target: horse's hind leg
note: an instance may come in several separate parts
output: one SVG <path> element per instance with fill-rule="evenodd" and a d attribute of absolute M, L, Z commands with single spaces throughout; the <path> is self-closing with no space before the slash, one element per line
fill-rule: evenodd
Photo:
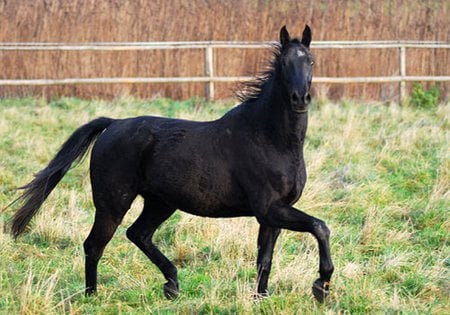
<path fill-rule="evenodd" d="M 111 239 L 119 224 L 120 224 L 121 218 L 118 220 L 108 215 L 96 214 L 95 221 L 91 231 L 88 237 L 84 243 L 85 257 L 86 295 L 90 295 L 96 292 L 97 288 L 97 266 L 100 259 L 107 244 Z"/>
<path fill-rule="evenodd" d="M 106 246 L 111 239 L 135 197 L 131 194 L 127 194 L 128 198 L 123 198 L 119 199 L 118 193 L 115 198 L 111 196 L 107 197 L 103 195 L 93 188 L 94 197 L 94 201 L 96 208 L 95 221 L 90 233 L 84 243 L 85 259 L 86 295 L 90 295 L 96 292 L 97 288 L 97 267 L 100 259 Z"/>
<path fill-rule="evenodd" d="M 170 207 L 163 202 L 155 199 L 150 200 L 146 199 L 144 203 L 144 209 L 139 217 L 127 231 L 127 237 L 142 250 L 149 259 L 160 269 L 167 281 L 164 285 L 164 293 L 167 298 L 172 299 L 177 297 L 179 289 L 177 274 L 177 269 L 163 253 L 153 244 L 152 239 L 154 233 L 158 227 L 174 213 L 176 209 Z"/>

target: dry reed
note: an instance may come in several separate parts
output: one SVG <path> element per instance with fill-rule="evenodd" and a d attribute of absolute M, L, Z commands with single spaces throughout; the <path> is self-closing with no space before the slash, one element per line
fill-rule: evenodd
<path fill-rule="evenodd" d="M 446 1 L 395 0 L 377 1 L 368 0 L 336 1 L 266 1 L 262 0 L 230 1 L 143 1 L 75 0 L 71 1 L 39 0 L 35 1 L 0 1 L 0 42 L 105 42 L 221 40 L 276 40 L 279 29 L 285 23 L 294 35 L 299 35 L 305 23 L 312 25 L 315 40 L 433 40 L 448 41 L 450 32 L 448 19 L 450 4 Z M 204 56 L 202 50 L 104 52 L 0 52 L 0 79 L 87 77 L 190 76 L 203 75 Z M 45 97 L 68 95 L 82 97 L 113 97 L 130 94 L 141 97 L 151 97 L 157 95 L 175 98 L 185 98 L 204 95 L 204 84 L 122 84 L 31 87 L 0 87 L 0 96 L 41 95 Z M 320 76 L 357 76 L 398 75 L 398 52 L 394 49 L 378 50 L 354 49 L 350 50 L 316 50 L 317 61 L 315 75 Z M 219 75 L 253 74 L 260 70 L 268 55 L 266 51 L 252 50 L 244 51 L 216 49 L 214 71 Z M 376 84 L 320 85 L 316 84 L 317 93 L 330 98 L 368 98 L 386 100 L 396 100 L 398 93 L 398 84 Z M 407 53 L 407 75 L 449 75 L 446 65 L 450 64 L 450 54 L 447 49 L 430 50 L 410 49 Z M 221 98 L 231 96 L 236 84 L 217 84 L 217 96 Z M 438 84 L 444 95 L 448 94 L 450 83 Z"/>

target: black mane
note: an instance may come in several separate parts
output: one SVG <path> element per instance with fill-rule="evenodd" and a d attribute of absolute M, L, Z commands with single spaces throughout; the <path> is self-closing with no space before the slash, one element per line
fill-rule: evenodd
<path fill-rule="evenodd" d="M 238 89 L 235 93 L 236 97 L 243 103 L 253 101 L 259 98 L 261 92 L 266 84 L 275 73 L 277 68 L 278 61 L 281 55 L 281 46 L 278 42 L 271 44 L 272 58 L 268 61 L 265 69 L 261 72 L 252 80 L 243 82 L 239 85 Z"/>
<path fill-rule="evenodd" d="M 235 94 L 239 101 L 243 103 L 246 102 L 250 102 L 258 99 L 267 82 L 272 78 L 275 73 L 277 69 L 278 62 L 281 55 L 281 51 L 282 47 L 279 42 L 275 42 L 271 44 L 272 58 L 267 62 L 268 66 L 253 79 L 249 81 L 242 82 L 239 86 Z M 301 42 L 296 38 L 291 41 L 294 44 L 300 44 Z"/>

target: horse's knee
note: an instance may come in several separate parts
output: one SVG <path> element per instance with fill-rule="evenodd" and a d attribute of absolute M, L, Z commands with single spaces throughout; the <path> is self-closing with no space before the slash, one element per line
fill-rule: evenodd
<path fill-rule="evenodd" d="M 330 231 L 325 222 L 321 220 L 318 220 L 313 223 L 313 228 L 314 234 L 318 239 L 323 240 L 328 240 L 330 235 Z"/>

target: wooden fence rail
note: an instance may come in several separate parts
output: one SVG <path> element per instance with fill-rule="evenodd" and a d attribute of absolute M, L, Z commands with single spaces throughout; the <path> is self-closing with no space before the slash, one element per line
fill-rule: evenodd
<path fill-rule="evenodd" d="M 139 77 L 89 78 L 41 79 L 0 79 L 0 86 L 37 85 L 91 84 L 132 83 L 205 83 L 205 94 L 208 99 L 214 99 L 214 83 L 221 82 L 233 82 L 250 80 L 252 77 L 234 76 L 215 76 L 214 71 L 214 49 L 221 48 L 236 48 L 243 49 L 268 48 L 276 44 L 275 42 L 252 42 L 244 41 L 240 42 L 212 41 L 200 41 L 196 42 L 127 42 L 113 43 L 105 42 L 72 44 L 74 43 L 0 43 L 0 51 L 100 51 L 149 50 L 192 49 L 203 49 L 205 55 L 204 76 L 188 77 Z M 416 41 L 323 41 L 312 43 L 312 48 L 317 49 L 379 49 L 394 48 L 398 49 L 399 63 L 399 76 L 345 77 L 313 77 L 313 83 L 399 83 L 399 89 L 400 103 L 406 98 L 406 82 L 417 81 L 450 82 L 450 75 L 442 76 L 408 76 L 406 72 L 406 49 L 411 48 L 434 49 L 450 49 L 450 43 L 446 42 Z"/>

